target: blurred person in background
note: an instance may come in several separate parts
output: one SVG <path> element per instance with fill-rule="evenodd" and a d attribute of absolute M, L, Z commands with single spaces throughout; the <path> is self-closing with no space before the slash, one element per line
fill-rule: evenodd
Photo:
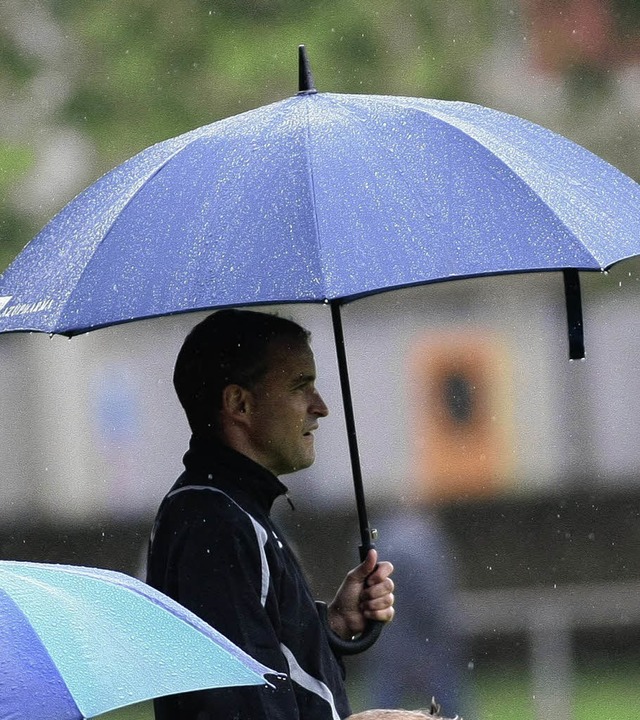
<path fill-rule="evenodd" d="M 434 511 L 424 504 L 399 507 L 387 513 L 376 523 L 382 548 L 394 565 L 394 576 L 402 592 L 396 599 L 397 617 L 385 630 L 383 642 L 377 643 L 360 661 L 367 678 L 370 705 L 380 708 L 427 707 L 434 696 L 441 705 L 443 713 L 451 717 L 469 712 L 463 703 L 468 700 L 464 677 L 468 661 L 464 638 L 458 630 L 453 608 L 456 580 L 453 565 L 453 552 L 446 532 Z"/>

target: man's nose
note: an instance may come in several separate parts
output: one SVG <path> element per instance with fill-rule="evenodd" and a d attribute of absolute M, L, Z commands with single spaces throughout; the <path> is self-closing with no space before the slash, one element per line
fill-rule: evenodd
<path fill-rule="evenodd" d="M 312 413 L 320 417 L 326 417 L 329 413 L 328 408 L 319 392 L 315 391 L 313 400 L 312 409 Z"/>

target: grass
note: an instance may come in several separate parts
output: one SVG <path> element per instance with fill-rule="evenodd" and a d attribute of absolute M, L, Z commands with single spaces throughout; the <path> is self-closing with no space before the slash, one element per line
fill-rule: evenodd
<path fill-rule="evenodd" d="M 640 664 L 633 662 L 602 662 L 577 667 L 574 680 L 572 704 L 573 710 L 572 720 L 593 720 L 594 716 L 601 720 L 637 720 L 640 703 Z M 511 671 L 493 669 L 474 671 L 472 684 L 473 704 L 473 714 L 468 714 L 465 720 L 535 720 L 535 705 L 530 678 L 526 670 L 519 668 Z M 136 705 L 99 716 L 100 720 L 153 720 L 152 702 Z M 358 683 L 354 683 L 352 689 L 354 711 L 363 709 L 363 693 Z M 559 716 L 557 720 L 569 720 Z"/>
<path fill-rule="evenodd" d="M 637 720 L 640 703 L 640 667 L 635 664 L 602 662 L 588 667 L 578 667 L 575 673 L 569 706 L 571 710 L 571 720 L 593 720 L 594 716 L 601 720 Z M 475 716 L 466 720 L 535 720 L 536 703 L 533 694 L 533 686 L 529 675 L 524 669 L 515 672 L 486 670 L 478 673 L 475 677 L 473 685 Z M 552 714 L 554 705 L 559 711 L 566 698 L 559 698 L 552 706 L 549 715 L 550 720 L 556 717 Z M 557 720 L 570 720 L 561 717 L 559 712 Z"/>
<path fill-rule="evenodd" d="M 592 720 L 596 717 L 600 720 L 637 720 L 640 703 L 640 660 L 625 662 L 602 662 L 576 665 L 569 703 L 571 715 L 566 718 L 561 711 L 565 698 L 559 698 L 551 703 L 552 707 L 545 716 L 552 720 Z M 490 668 L 474 671 L 470 678 L 470 699 L 463 712 L 465 720 L 536 720 L 536 704 L 531 677 L 526 668 L 519 666 L 512 668 Z M 354 683 L 350 693 L 354 711 L 366 709 L 366 696 L 360 684 Z M 429 698 L 425 696 L 422 702 L 407 703 L 407 709 L 427 708 Z"/>
<path fill-rule="evenodd" d="M 95 720 L 154 720 L 153 709 L 153 703 L 149 701 L 125 707 L 111 712 L 96 716 Z"/>

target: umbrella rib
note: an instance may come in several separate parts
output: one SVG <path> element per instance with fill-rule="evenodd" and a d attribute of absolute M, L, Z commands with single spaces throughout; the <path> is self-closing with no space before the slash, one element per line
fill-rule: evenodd
<path fill-rule="evenodd" d="M 384 153 L 388 152 L 386 148 L 382 145 L 376 132 L 354 112 L 354 110 L 344 105 L 338 100 L 339 96 L 324 93 L 323 97 L 327 99 L 332 104 L 342 112 L 358 120 L 361 124 L 362 129 L 367 135 L 370 143 Z M 397 169 L 398 176 L 401 177 L 404 184 L 409 190 L 412 196 L 420 207 L 427 210 L 421 198 L 414 189 L 413 185 L 405 179 L 405 174 L 401 169 Z"/>
<path fill-rule="evenodd" d="M 380 141 L 376 132 L 365 122 L 349 107 L 342 104 L 338 99 L 340 96 L 328 94 L 321 95 L 342 112 L 357 119 L 361 124 L 363 131 L 367 136 L 370 144 L 374 146 L 383 153 L 388 153 L 387 149 Z M 406 175 L 400 168 L 396 168 L 396 177 L 401 178 L 404 185 L 414 200 L 415 204 L 421 208 L 427 216 L 429 208 L 425 204 L 423 199 L 416 189 L 414 185 L 406 179 Z M 381 101 L 384 96 L 380 96 Z M 410 108 L 417 111 L 416 108 Z"/>
<path fill-rule="evenodd" d="M 137 187 L 128 197 L 111 221 L 99 241 L 91 251 L 91 256 L 95 255 L 98 250 L 105 242 L 122 213 L 135 199 L 151 179 L 155 177 L 186 147 L 203 135 L 201 128 L 186 133 L 174 139 L 177 146 L 157 165 L 137 180 Z M 56 323 L 63 316 L 72 299 L 86 268 L 85 264 L 68 296 L 62 304 L 56 317 Z M 163 141 L 131 158 L 131 162 L 140 155 L 168 141 Z M 85 328 L 85 332 L 92 328 Z M 119 165 L 114 171 L 119 169 Z"/>
<path fill-rule="evenodd" d="M 476 146 L 490 154 L 495 160 L 508 170 L 511 176 L 528 188 L 540 201 L 550 214 L 554 216 L 558 221 L 570 234 L 589 256 L 602 268 L 602 263 L 596 256 L 576 235 L 576 234 L 541 195 L 539 191 L 525 178 L 512 167 L 509 162 L 496 153 L 493 149 L 468 132 L 438 111 L 430 109 L 429 111 L 418 108 L 412 107 L 412 109 L 419 113 L 426 113 L 435 120 L 443 123 L 462 136 L 472 141 Z M 584 269 L 593 269 L 586 266 Z M 558 270 L 563 269 L 558 266 Z"/>
<path fill-rule="evenodd" d="M 549 205 L 535 188 L 491 148 L 484 144 L 473 135 L 467 132 L 436 109 L 424 109 L 410 104 L 406 106 L 407 110 L 420 114 L 425 114 L 455 131 L 472 142 L 483 151 L 489 154 L 508 171 L 511 176 L 530 190 L 541 203 L 559 222 L 575 240 L 578 245 L 602 268 L 602 264 L 596 255 L 578 238 L 576 234 L 558 214 Z M 426 212 L 428 208 L 424 204 L 423 199 L 410 183 L 406 180 L 403 171 L 398 169 L 398 175 L 409 190 L 416 203 Z M 370 143 L 386 153 L 386 148 L 380 143 L 377 135 L 372 128 L 363 121 L 362 126 L 369 139 Z M 360 119 L 358 115 L 350 108 L 345 106 L 337 100 L 340 96 L 324 94 L 323 96 L 329 100 L 342 111 Z M 507 274 L 535 270 L 536 268 L 525 267 L 519 270 L 507 270 Z M 478 277 L 484 274 L 495 274 L 495 270 L 485 273 L 477 273 Z M 594 270 L 592 266 L 585 265 L 583 270 Z M 387 99 L 381 95 L 378 99 L 383 103 Z M 546 267 L 539 270 L 547 271 L 550 269 Z M 560 266 L 556 270 L 563 270 Z"/>
<path fill-rule="evenodd" d="M 320 225 L 317 211 L 316 194 L 316 189 L 312 157 L 313 144 L 310 130 L 309 107 L 305 102 L 305 131 L 306 159 L 308 176 L 309 190 L 311 195 L 313 212 L 313 222 L 315 230 L 315 241 L 317 249 L 317 257 L 322 258 L 322 244 L 320 236 Z M 327 300 L 329 296 L 326 277 L 319 271 L 324 287 L 324 295 Z M 317 270 L 321 271 L 322 263 Z"/>
<path fill-rule="evenodd" d="M 160 608 L 170 608 L 176 619 L 200 631 L 204 629 L 209 632 L 213 629 L 214 634 L 222 636 L 219 631 L 211 626 L 196 615 L 190 612 L 185 613 L 185 609 L 170 598 L 164 596 L 150 586 L 143 584 L 136 578 L 117 571 L 96 569 L 82 566 L 66 565 L 60 565 L 49 563 L 38 563 L 38 567 L 46 571 L 50 571 L 89 578 L 89 581 L 96 582 L 96 570 L 102 574 L 101 581 L 118 587 L 137 596 L 145 598 Z M 180 611 L 179 617 L 176 611 Z"/>

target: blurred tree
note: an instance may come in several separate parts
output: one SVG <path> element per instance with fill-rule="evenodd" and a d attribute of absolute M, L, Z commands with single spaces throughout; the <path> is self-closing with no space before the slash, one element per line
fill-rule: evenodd
<path fill-rule="evenodd" d="M 34 157 L 28 145 L 11 134 L 0 138 L 0 197 L 3 201 L 0 205 L 0 267 L 4 267 L 13 253 L 14 249 L 13 239 L 24 235 L 32 230 L 31 223 L 5 200 L 12 189 L 34 164 Z M 5 24 L 0 24 L 0 97 L 11 97 L 33 77 L 38 65 L 36 58 L 22 51 L 12 36 L 7 32 Z M 8 118 L 5 108 L 2 112 L 6 127 Z"/>
<path fill-rule="evenodd" d="M 47 132 L 65 127 L 90 142 L 95 152 L 81 152 L 86 172 L 77 174 L 66 196 L 60 198 L 57 209 L 92 179 L 148 145 L 221 118 L 294 94 L 297 90 L 297 46 L 302 42 L 308 46 L 317 86 L 322 91 L 412 95 L 474 100 L 474 68 L 490 44 L 495 12 L 491 0 L 446 4 L 431 0 L 320 0 L 305 6 L 294 0 L 95 0 L 29 0 L 22 11 L 22 32 L 28 32 L 32 18 L 27 5 L 38 6 L 67 41 L 67 64 L 62 67 L 58 58 L 58 77 L 46 73 L 51 59 L 16 44 L 16 22 L 8 29 L 0 26 L 0 71 L 11 79 L 0 86 L 2 96 L 11 95 L 11 84 L 32 83 L 39 75 L 44 83 L 58 82 L 62 73 L 66 85 L 55 106 L 49 107 Z M 44 129 L 32 124 L 27 132 L 14 132 L 19 141 L 0 143 L 0 168 L 3 203 L 0 209 L 0 246 L 6 254 L 12 254 L 29 239 L 24 235 L 48 219 L 47 208 L 27 208 L 12 202 L 9 190 L 36 166 L 40 151 L 37 139 Z"/>
<path fill-rule="evenodd" d="M 59 19 L 83 42 L 86 68 L 66 109 L 67 117 L 88 127 L 108 160 L 119 159 L 151 143 L 202 124 L 290 95 L 297 90 L 296 47 L 303 42 L 308 45 L 318 84 L 321 90 L 345 92 L 373 92 L 464 97 L 470 92 L 470 68 L 490 40 L 491 17 L 484 2 L 473 3 L 465 9 L 450 10 L 435 2 L 372 0 L 331 0 L 302 7 L 294 0 L 235 2 L 228 0 L 191 0 L 178 5 L 171 0 L 93 0 L 59 4 Z"/>
<path fill-rule="evenodd" d="M 0 138 L 0 197 L 6 198 L 11 189 L 26 173 L 32 167 L 34 159 L 32 153 L 28 147 L 5 140 Z M 12 258 L 16 249 L 14 239 L 25 237 L 33 231 L 33 226 L 24 215 L 7 203 L 3 203 L 0 207 L 0 268 L 4 268 Z"/>

